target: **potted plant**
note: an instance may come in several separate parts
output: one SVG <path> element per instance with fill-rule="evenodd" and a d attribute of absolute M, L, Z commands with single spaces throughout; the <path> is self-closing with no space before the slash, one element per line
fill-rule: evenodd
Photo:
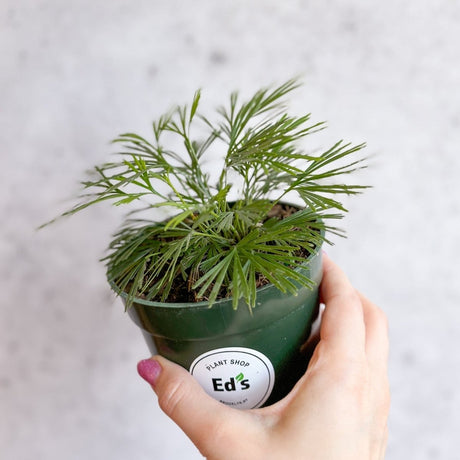
<path fill-rule="evenodd" d="M 108 281 L 115 292 L 122 297 L 129 315 L 140 328 L 152 353 L 157 352 L 189 369 L 209 393 L 224 403 L 241 408 L 251 408 L 274 402 L 286 394 L 306 369 L 307 361 L 302 352 L 302 345 L 308 337 L 319 303 L 318 286 L 321 279 L 321 248 L 328 232 L 343 234 L 329 222 L 342 218 L 346 210 L 336 196 L 360 193 L 365 186 L 345 184 L 341 178 L 363 167 L 363 158 L 355 155 L 365 146 L 339 142 L 319 154 L 305 153 L 298 145 L 299 140 L 324 128 L 324 123 L 310 123 L 310 115 L 294 116 L 287 113 L 286 96 L 300 85 L 295 79 L 274 88 L 261 89 L 245 102 L 241 102 L 237 93 L 231 94 L 229 106 L 217 109 L 217 121 L 212 121 L 199 112 L 200 92 L 196 92 L 190 105 L 176 107 L 153 123 L 151 140 L 132 133 L 122 134 L 113 141 L 119 148 L 116 160 L 95 167 L 92 176 L 83 182 L 84 190 L 77 205 L 62 215 L 71 215 L 104 200 L 131 208 L 121 229 L 114 235 L 105 258 Z M 158 218 L 160 208 L 168 209 L 170 218 Z"/>

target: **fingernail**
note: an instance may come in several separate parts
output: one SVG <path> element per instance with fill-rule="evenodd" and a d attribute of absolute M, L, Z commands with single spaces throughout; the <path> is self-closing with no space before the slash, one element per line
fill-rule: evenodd
<path fill-rule="evenodd" d="M 140 361 L 137 365 L 137 370 L 140 376 L 150 384 L 154 385 L 157 379 L 161 372 L 161 367 L 159 363 L 155 360 L 151 359 L 145 359 Z"/>

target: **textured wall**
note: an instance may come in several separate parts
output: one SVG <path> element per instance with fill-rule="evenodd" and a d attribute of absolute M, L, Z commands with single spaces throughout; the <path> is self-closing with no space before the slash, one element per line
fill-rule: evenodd
<path fill-rule="evenodd" d="M 301 72 L 306 84 L 293 103 L 296 109 L 313 113 L 315 120 L 329 120 L 329 129 L 318 144 L 341 138 L 368 143 L 373 165 L 362 178 L 376 188 L 350 203 L 351 213 L 343 223 L 350 236 L 328 251 L 346 270 L 356 285 L 382 306 L 390 318 L 392 351 L 390 366 L 393 399 L 388 460 L 459 459 L 460 365 L 459 203 L 460 133 L 460 3 L 452 0 L 422 0 L 415 2 L 354 0 L 329 2 L 260 0 L 131 1 L 83 0 L 79 1 L 3 0 L 0 4 L 0 145 L 1 165 L 0 286 L 0 450 L 2 459 L 191 459 L 200 457 L 185 436 L 159 411 L 149 388 L 136 376 L 135 363 L 148 355 L 142 339 L 106 286 L 103 266 L 97 262 L 121 216 L 104 205 L 37 233 L 33 228 L 64 209 L 85 169 L 107 158 L 109 140 L 122 131 L 135 130 L 147 134 L 150 121 L 173 103 L 185 102 L 197 87 L 204 87 L 204 98 L 211 108 L 236 87 L 249 92 L 261 85 L 282 81 Z"/>

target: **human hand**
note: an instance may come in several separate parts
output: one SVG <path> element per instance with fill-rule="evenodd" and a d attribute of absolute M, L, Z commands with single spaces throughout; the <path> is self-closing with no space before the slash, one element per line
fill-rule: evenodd
<path fill-rule="evenodd" d="M 384 458 L 387 439 L 387 422 L 390 400 L 387 372 L 388 350 L 388 335 L 386 318 L 382 311 L 355 289 L 338 266 L 324 255 L 324 273 L 320 292 L 325 308 L 320 329 L 320 338 L 305 374 L 285 398 L 272 406 L 245 411 L 237 410 L 219 403 L 206 394 L 190 374 L 183 368 L 159 356 L 139 362 L 139 374 L 151 384 L 158 397 L 160 407 L 187 435 L 206 458 L 222 460 L 266 459 L 315 460 L 379 460 Z"/>

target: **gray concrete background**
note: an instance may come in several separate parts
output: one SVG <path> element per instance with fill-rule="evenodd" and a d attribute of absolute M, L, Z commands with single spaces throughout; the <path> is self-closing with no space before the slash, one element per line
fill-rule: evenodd
<path fill-rule="evenodd" d="M 127 129 L 148 134 L 149 122 L 174 103 L 185 102 L 199 86 L 210 108 L 226 98 L 230 90 L 241 88 L 246 94 L 262 85 L 279 82 L 301 72 L 306 84 L 293 101 L 295 109 L 313 113 L 314 120 L 329 120 L 329 132 L 316 140 L 315 148 L 342 137 L 357 143 L 366 139 L 373 166 L 361 178 L 376 188 L 350 203 L 351 213 L 343 223 L 349 236 L 327 251 L 343 266 L 355 284 L 386 311 L 390 321 L 392 406 L 388 460 L 459 459 L 460 401 L 459 251 L 460 95 L 460 3 L 452 0 L 389 1 L 331 0 L 327 2 L 259 0 L 213 1 L 111 1 L 1 0 L 0 7 L 0 139 L 1 152 L 0 301 L 0 457 L 5 460 L 104 459 L 190 459 L 201 458 L 186 437 L 161 413 L 149 388 L 137 376 L 134 365 L 148 354 L 142 339 L 106 286 L 103 267 L 98 261 L 121 215 L 104 205 L 37 233 L 33 228 L 65 208 L 85 169 L 108 158 L 108 140 Z"/>

